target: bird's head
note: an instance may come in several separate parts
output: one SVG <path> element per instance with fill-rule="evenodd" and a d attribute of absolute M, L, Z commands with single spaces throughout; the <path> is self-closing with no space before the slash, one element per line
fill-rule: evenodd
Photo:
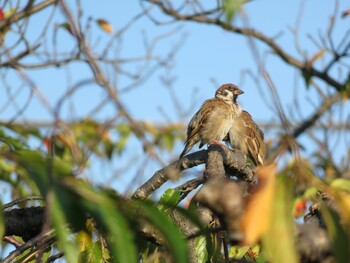
<path fill-rule="evenodd" d="M 215 94 L 215 97 L 223 100 L 224 101 L 231 103 L 236 103 L 236 100 L 238 96 L 244 93 L 241 89 L 238 88 L 238 86 L 228 83 L 230 84 L 225 84 L 221 86 L 218 89 Z"/>

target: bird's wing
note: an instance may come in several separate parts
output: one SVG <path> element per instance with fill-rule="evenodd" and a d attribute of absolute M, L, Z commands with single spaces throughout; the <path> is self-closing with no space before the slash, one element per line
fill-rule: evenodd
<path fill-rule="evenodd" d="M 188 126 L 187 131 L 187 139 L 185 143 L 186 143 L 192 140 L 198 135 L 203 126 L 208 121 L 210 114 L 212 110 L 213 100 L 217 100 L 215 99 L 209 99 L 211 100 L 206 100 L 203 104 L 200 109 L 192 118 Z M 199 139 L 197 139 L 195 143 L 197 143 Z"/>
<path fill-rule="evenodd" d="M 251 116 L 247 111 L 242 111 L 242 118 L 244 122 L 244 129 L 245 139 L 248 151 L 248 153 L 252 160 L 256 165 L 258 164 L 262 164 L 265 156 L 266 151 L 266 147 L 264 143 L 264 135 L 262 131 L 254 121 Z"/>

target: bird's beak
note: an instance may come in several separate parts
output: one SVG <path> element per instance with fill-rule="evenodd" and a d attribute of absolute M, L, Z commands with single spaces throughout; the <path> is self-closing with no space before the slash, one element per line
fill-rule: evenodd
<path fill-rule="evenodd" d="M 236 89 L 238 90 L 235 90 L 234 94 L 238 96 L 239 95 L 240 95 L 244 93 L 245 92 L 240 89 Z"/>

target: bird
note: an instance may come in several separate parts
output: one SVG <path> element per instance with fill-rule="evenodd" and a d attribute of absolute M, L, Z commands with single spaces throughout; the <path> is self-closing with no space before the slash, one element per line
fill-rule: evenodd
<path fill-rule="evenodd" d="M 255 166 L 263 165 L 266 152 L 266 147 L 264 141 L 264 133 L 254 121 L 251 115 L 247 111 L 243 110 L 236 117 L 232 126 L 229 131 L 228 135 L 228 139 L 230 146 L 242 151 L 245 155 L 249 157 Z"/>
<path fill-rule="evenodd" d="M 185 142 L 185 146 L 179 157 L 179 161 L 177 166 L 179 166 L 182 162 L 183 157 L 189 152 L 196 143 L 200 142 L 199 147 L 200 148 L 207 144 L 217 143 L 225 138 L 233 125 L 235 114 L 240 112 L 240 107 L 237 102 L 237 97 L 244 93 L 244 92 L 235 85 L 230 83 L 220 86 L 217 90 L 214 98 L 206 100 L 192 118 L 189 123 L 187 129 L 187 138 Z"/>

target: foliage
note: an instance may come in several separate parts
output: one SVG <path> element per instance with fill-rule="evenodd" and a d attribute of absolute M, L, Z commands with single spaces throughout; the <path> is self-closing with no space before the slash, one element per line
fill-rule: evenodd
<path fill-rule="evenodd" d="M 336 28 L 345 33 L 344 37 L 335 41 L 333 36 L 338 9 L 334 13 L 324 34 L 319 39 L 309 36 L 317 47 L 310 55 L 296 47 L 301 56 L 295 56 L 276 39 L 249 27 L 244 9 L 251 1 L 219 0 L 213 6 L 203 1 L 167 1 L 155 0 L 141 1 L 141 13 L 119 29 L 105 17 L 85 17 L 82 2 L 71 3 L 53 0 L 33 1 L 21 1 L 9 0 L 0 5 L 0 67 L 3 71 L 0 75 L 9 102 L 5 102 L 5 106 L 14 105 L 16 112 L 11 120 L 0 122 L 0 184 L 5 190 L 0 201 L 4 208 L 0 213 L 0 234 L 3 239 L 1 247 L 3 262 L 52 262 L 62 257 L 67 262 L 284 262 L 350 262 L 350 153 L 347 146 L 343 156 L 333 150 L 342 147 L 348 139 L 348 117 L 342 107 L 348 103 L 350 85 L 348 59 L 350 55 L 350 42 L 347 30 Z M 230 34 L 241 34 L 247 39 L 259 69 L 258 75 L 253 77 L 257 86 L 264 82 L 269 93 L 261 93 L 273 109 L 274 121 L 279 119 L 279 130 L 266 141 L 269 154 L 264 165 L 256 168 L 248 164 L 232 174 L 222 174 L 222 184 L 232 183 L 241 189 L 237 215 L 227 218 L 233 211 L 217 211 L 219 204 L 228 207 L 237 200 L 215 199 L 215 207 L 205 206 L 196 199 L 196 189 L 212 183 L 207 170 L 180 174 L 171 163 L 177 144 L 185 139 L 185 125 L 171 122 L 158 124 L 148 120 L 138 120 L 128 108 L 124 94 L 143 84 L 159 67 L 167 73 L 159 79 L 173 100 L 173 105 L 182 118 L 186 113 L 182 101 L 175 98 L 171 70 L 178 46 L 168 52 L 153 52 L 160 40 L 172 34 L 157 36 L 150 42 L 145 38 L 145 57 L 134 56 L 126 60 L 120 55 L 123 36 L 141 16 L 159 26 L 180 21 L 214 26 Z M 260 43 L 268 48 L 267 54 L 278 57 L 282 64 L 293 68 L 305 91 L 320 97 L 319 104 L 313 103 L 314 113 L 304 118 L 297 100 L 291 113 L 281 102 L 273 79 L 259 54 Z M 52 107 L 35 82 L 35 69 L 47 70 L 55 67 L 54 73 L 69 72 L 77 63 L 81 67 L 72 74 L 73 82 Z M 29 211 L 33 206 L 44 206 L 44 215 L 37 222 L 42 232 L 29 240 L 24 236 L 12 237 L 9 231 L 9 212 L 24 209 Z M 75 95 L 80 99 L 76 106 L 84 108 L 78 93 L 85 87 L 100 91 L 89 112 L 78 118 L 66 120 L 61 112 Z M 33 96 L 47 108 L 53 121 L 48 126 L 18 121 L 28 108 Z M 33 40 L 30 21 L 40 12 L 50 13 L 37 39 Z M 184 169 L 188 169 L 208 161 L 210 155 L 194 153 L 188 159 Z M 102 168 L 96 172 L 96 163 L 115 165 L 115 179 L 104 181 Z M 248 185 L 239 178 L 244 169 L 254 170 L 257 181 Z M 20 105 L 15 103 L 23 85 L 29 89 L 29 100 Z M 137 175 L 125 192 L 120 192 L 111 181 L 124 186 L 131 172 Z M 113 116 L 100 120 L 101 108 L 113 107 Z M 13 75 L 17 76 L 20 87 L 10 87 L 8 80 Z M 155 191 L 171 178 L 175 187 Z M 142 175 L 149 172 L 148 162 L 152 164 L 153 175 L 147 182 Z M 129 197 L 135 189 L 146 192 L 142 198 Z M 17 220 L 25 226 L 34 221 L 34 217 Z M 121 89 L 118 84 L 121 77 L 127 79 L 128 85 Z M 68 51 L 61 47 L 64 41 L 71 47 Z M 337 133 L 335 122 L 345 131 Z M 141 98 L 146 106 L 154 102 Z M 298 38 L 297 30 L 292 29 L 296 42 Z M 198 178 L 188 180 L 187 173 Z M 349 15 L 347 11 L 342 14 L 343 20 Z M 335 114 L 337 106 L 342 114 Z M 295 122 L 295 115 L 303 116 Z M 238 26 L 242 21 L 247 27 Z M 252 40 L 259 40 L 259 46 Z M 157 90 L 157 97 L 163 91 Z"/>

